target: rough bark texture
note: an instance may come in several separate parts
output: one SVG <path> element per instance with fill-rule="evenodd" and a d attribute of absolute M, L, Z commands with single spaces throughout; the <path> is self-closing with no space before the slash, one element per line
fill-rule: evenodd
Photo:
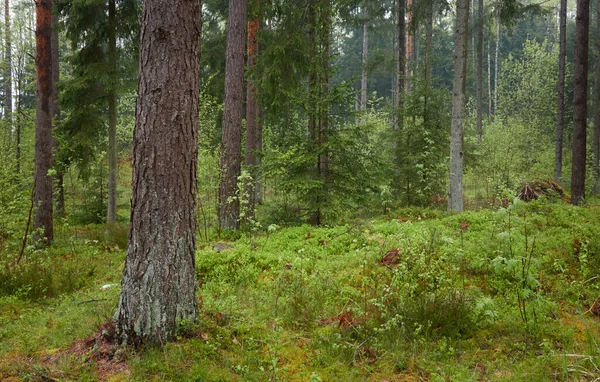
<path fill-rule="evenodd" d="M 555 151 L 554 174 L 554 179 L 558 184 L 562 184 L 562 166 L 564 130 L 565 99 L 564 95 L 565 87 L 565 71 L 566 49 L 566 24 L 567 0 L 561 0 L 559 16 L 559 74 L 557 86 L 557 113 L 556 130 Z"/>
<path fill-rule="evenodd" d="M 127 254 L 123 275 L 119 305 L 115 316 L 118 336 L 122 342 L 133 344 L 147 343 L 159 346 L 174 338 L 179 320 L 194 321 L 197 317 L 196 284 L 194 279 L 197 169 L 197 135 L 199 91 L 199 26 L 200 10 L 198 1 L 145 0 L 143 7 L 138 92 L 134 137 L 131 221 Z"/>
<path fill-rule="evenodd" d="M 221 157 L 221 178 L 219 194 L 219 225 L 222 230 L 239 230 L 240 203 L 237 197 L 238 181 L 241 171 L 241 133 L 243 100 L 244 60 L 245 45 L 247 0 L 230 0 L 229 5 L 227 29 L 226 65 L 225 74 L 225 95 L 222 130 Z"/>
<path fill-rule="evenodd" d="M 9 0 L 5 0 L 5 66 L 4 81 L 5 103 L 5 116 L 10 122 L 9 126 L 12 126 L 12 75 L 11 71 L 12 65 L 11 38 L 10 15 L 10 7 Z"/>
<path fill-rule="evenodd" d="M 36 58 L 37 66 L 36 70 L 37 78 L 36 120 L 35 157 L 35 171 L 34 202 L 35 207 L 34 222 L 34 239 L 41 244 L 50 245 L 53 238 L 53 221 L 52 217 L 53 207 L 52 177 L 48 173 L 52 165 L 52 150 L 53 146 L 52 131 L 52 118 L 51 101 L 53 90 L 52 80 L 51 27 L 51 16 L 52 0 L 37 0 L 36 5 Z"/>
<path fill-rule="evenodd" d="M 585 195 L 586 155 L 587 106 L 588 45 L 589 21 L 589 0 L 577 0 L 575 61 L 574 74 L 573 103 L 573 150 L 571 188 L 571 203 L 575 205 L 583 203 Z"/>
<path fill-rule="evenodd" d="M 465 89 L 468 40 L 468 30 L 469 0 L 458 0 L 455 29 L 455 38 L 456 36 L 454 63 L 454 76 L 453 81 L 452 104 L 451 143 L 450 152 L 450 184 L 448 202 L 448 209 L 455 211 L 463 211 L 462 191 L 464 146 L 464 124 L 466 104 Z"/>
<path fill-rule="evenodd" d="M 362 62 L 361 85 L 361 95 L 360 110 L 366 110 L 367 106 L 367 96 L 368 92 L 367 71 L 368 47 L 368 28 L 366 20 L 363 25 L 362 53 Z M 364 17 L 367 17 L 366 10 L 364 13 Z"/>
<path fill-rule="evenodd" d="M 597 29 L 596 36 L 596 51 L 595 74 L 594 97 L 594 114 L 593 137 L 593 194 L 598 196 L 599 189 L 600 167 L 600 38 L 597 36 L 600 36 L 600 3 L 598 3 L 596 9 L 596 25 Z"/>
<path fill-rule="evenodd" d="M 52 62 L 52 74 L 53 90 L 51 104 L 53 127 L 53 131 L 57 128 L 60 121 L 59 90 L 56 85 L 60 79 L 59 56 L 58 16 L 53 14 L 51 18 L 52 32 L 51 40 Z M 64 193 L 64 176 L 62 167 L 58 164 L 55 168 L 57 172 L 55 177 L 56 181 L 55 184 L 56 188 L 55 195 L 56 199 L 55 214 L 62 217 L 65 213 L 64 208 L 65 204 Z M 58 152 L 58 140 L 53 139 L 54 152 Z"/>
<path fill-rule="evenodd" d="M 107 211 L 106 223 L 110 225 L 115 223 L 117 209 L 116 205 L 117 199 L 116 191 L 117 187 L 117 154 L 116 135 L 117 113 L 117 94 L 114 83 L 109 85 L 108 94 L 108 134 L 109 142 L 108 146 L 109 166 L 108 186 Z M 113 74 L 113 76 L 117 76 L 117 69 L 116 16 L 116 7 L 115 0 L 109 0 L 108 13 L 108 57 L 110 70 Z"/>
<path fill-rule="evenodd" d="M 477 73 L 476 96 L 476 120 L 477 140 L 477 144 L 481 144 L 483 132 L 483 31 L 484 23 L 483 0 L 478 0 L 477 30 Z"/>
<path fill-rule="evenodd" d="M 253 218 L 255 206 L 257 201 L 257 193 L 261 191 L 257 188 L 259 173 L 259 168 L 261 160 L 259 153 L 261 149 L 261 128 L 259 120 L 259 109 L 257 89 L 254 83 L 254 79 L 251 72 L 247 78 L 246 111 L 246 135 L 245 162 L 253 179 L 248 183 L 249 204 L 247 214 L 248 217 Z M 247 51 L 248 68 L 251 69 L 256 65 L 256 57 L 258 53 L 258 45 L 257 36 L 259 28 L 259 21 L 257 16 L 248 22 L 248 38 Z"/>

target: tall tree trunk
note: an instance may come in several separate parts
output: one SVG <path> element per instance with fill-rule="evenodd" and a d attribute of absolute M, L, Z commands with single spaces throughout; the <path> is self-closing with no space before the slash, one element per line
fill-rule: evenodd
<path fill-rule="evenodd" d="M 396 192 L 400 193 L 402 186 L 401 171 L 405 148 L 403 143 L 404 139 L 404 113 L 405 91 L 406 65 L 406 24 L 405 20 L 406 6 L 406 0 L 397 0 L 397 28 L 398 38 L 397 67 L 396 104 L 396 127 L 394 143 L 394 164 L 395 170 L 394 187 Z"/>
<path fill-rule="evenodd" d="M 261 191 L 257 187 L 259 180 L 260 153 L 261 146 L 259 139 L 261 138 L 259 116 L 259 111 L 260 107 L 257 98 L 258 94 L 254 81 L 254 73 L 250 72 L 247 78 L 246 109 L 246 135 L 245 162 L 249 169 L 252 178 L 248 185 L 249 204 L 246 213 L 247 218 L 254 218 L 255 205 L 257 201 L 257 193 Z M 259 26 L 259 21 L 258 16 L 254 16 L 248 23 L 248 37 L 247 52 L 248 67 L 251 71 L 255 66 L 259 47 L 257 37 Z M 254 9 L 257 13 L 258 0 L 256 0 Z"/>
<path fill-rule="evenodd" d="M 413 57 L 413 35 L 414 27 L 412 19 L 413 11 L 413 0 L 407 0 L 408 23 L 407 28 L 408 33 L 406 33 L 406 66 L 408 66 L 406 73 L 405 79 L 406 85 L 405 92 L 410 93 L 412 89 L 411 83 L 412 71 L 411 64 Z"/>
<path fill-rule="evenodd" d="M 117 202 L 117 154 L 116 135 L 117 113 L 117 93 L 115 88 L 116 84 L 114 82 L 109 84 L 108 97 L 108 136 L 109 140 L 108 145 L 109 167 L 108 186 L 107 215 L 106 222 L 109 226 L 116 222 Z M 108 7 L 108 56 L 110 71 L 113 73 L 111 77 L 116 78 L 117 74 L 117 54 L 116 31 L 117 24 L 116 21 L 116 7 L 115 0 L 109 0 Z"/>
<path fill-rule="evenodd" d="M 487 74 L 488 96 L 488 122 L 492 115 L 492 97 L 491 76 L 491 61 L 490 42 L 490 38 L 488 38 L 487 51 Z"/>
<path fill-rule="evenodd" d="M 323 192 L 326 197 L 329 185 L 329 153 L 327 148 L 329 123 L 329 104 L 330 78 L 329 74 L 330 68 L 330 56 L 331 52 L 330 35 L 331 24 L 330 20 L 331 6 L 331 0 L 325 0 L 325 5 L 322 11 L 321 24 L 321 29 L 322 33 L 320 45 L 321 45 L 321 97 L 319 117 L 320 124 L 318 141 L 319 147 L 319 155 L 318 164 L 320 176 L 323 183 Z M 366 71 L 365 74 L 365 88 L 365 109 L 366 107 Z M 363 46 L 363 51 L 366 60 L 366 52 Z"/>
<path fill-rule="evenodd" d="M 594 114 L 593 137 L 593 193 L 596 197 L 599 191 L 600 171 L 600 36 L 600 4 L 597 2 L 596 15 L 596 22 L 597 32 L 595 42 L 596 51 L 595 74 L 594 97 Z"/>
<path fill-rule="evenodd" d="M 564 130 L 565 100 L 564 94 L 565 88 L 565 71 L 566 49 L 566 26 L 567 0 L 561 0 L 560 4 L 559 21 L 559 55 L 558 59 L 559 63 L 559 73 L 557 87 L 557 113 L 556 130 L 555 151 L 554 174 L 554 179 L 558 184 L 562 184 L 562 166 Z"/>
<path fill-rule="evenodd" d="M 451 136 L 450 159 L 450 182 L 448 202 L 448 209 L 455 211 L 463 211 L 463 205 L 462 195 L 464 147 L 464 124 L 466 104 L 465 89 L 467 60 L 468 36 L 469 0 L 457 0 L 457 8 L 455 29 L 456 44 L 455 42 L 454 73 L 452 99 L 452 113 Z"/>
<path fill-rule="evenodd" d="M 478 0 L 477 32 L 477 74 L 476 97 L 476 114 L 477 144 L 481 144 L 483 132 L 483 37 L 484 23 L 483 0 Z"/>
<path fill-rule="evenodd" d="M 52 80 L 53 84 L 58 83 L 60 79 L 59 56 L 58 16 L 53 14 L 51 18 L 52 30 Z M 55 163 L 56 175 L 56 193 L 56 203 L 55 214 L 58 216 L 63 217 L 65 212 L 64 209 L 65 204 L 64 193 L 64 177 L 63 168 L 60 163 Z M 52 104 L 52 110 L 53 132 L 57 128 L 60 121 L 59 90 L 57 86 L 53 85 Z M 53 141 L 54 151 L 58 152 L 58 140 L 54 139 Z"/>
<path fill-rule="evenodd" d="M 10 12 L 10 8 L 9 0 L 5 0 L 5 66 L 4 81 L 5 103 L 5 116 L 9 123 L 9 131 L 12 131 L 12 62 L 11 39 Z"/>
<path fill-rule="evenodd" d="M 239 230 L 240 203 L 237 194 L 237 183 L 241 170 L 241 136 L 243 101 L 244 62 L 247 0 L 230 0 L 227 28 L 227 43 L 225 81 L 225 95 L 222 132 L 221 159 L 221 179 L 219 197 L 219 225 L 222 230 Z"/>
<path fill-rule="evenodd" d="M 426 7 L 426 35 L 425 42 L 424 77 L 424 113 L 423 115 L 425 127 L 427 128 L 429 119 L 428 110 L 429 96 L 432 86 L 432 57 L 433 41 L 432 43 L 433 35 L 433 0 L 427 0 Z"/>
<path fill-rule="evenodd" d="M 48 173 L 52 165 L 52 151 L 53 146 L 52 131 L 52 111 L 51 107 L 53 90 L 52 77 L 51 14 L 52 0 L 37 0 L 36 5 L 36 60 L 37 66 L 36 70 L 37 78 L 36 121 L 35 156 L 34 199 L 35 208 L 34 221 L 35 240 L 42 245 L 51 245 L 53 238 L 53 221 L 52 217 L 53 207 L 52 176 Z"/>
<path fill-rule="evenodd" d="M 573 97 L 573 135 L 571 193 L 571 204 L 576 205 L 583 203 L 585 195 L 586 155 L 587 106 L 588 45 L 589 23 L 589 0 L 577 0 L 576 30 L 575 63 Z"/>
<path fill-rule="evenodd" d="M 362 54 L 362 63 L 361 86 L 361 95 L 360 110 L 366 110 L 367 106 L 367 69 L 368 47 L 368 30 L 367 21 L 365 20 L 363 24 Z M 367 13 L 364 9 L 363 14 L 366 19 Z"/>
<path fill-rule="evenodd" d="M 196 298 L 195 267 L 195 248 L 197 169 L 197 136 L 199 92 L 199 26 L 200 10 L 198 1 L 145 0 L 143 7 L 138 92 L 134 138 L 131 219 L 128 248 L 123 275 L 119 305 L 115 316 L 117 332 L 121 342 L 132 344 L 146 343 L 161 345 L 175 337 L 178 321 L 196 321 L 198 313 Z"/>
<path fill-rule="evenodd" d="M 500 63 L 499 60 L 500 41 L 500 37 L 501 27 L 499 14 L 496 18 L 496 27 L 497 25 L 496 34 L 495 59 L 494 70 L 494 115 L 498 114 L 497 113 L 498 105 L 498 76 Z"/>

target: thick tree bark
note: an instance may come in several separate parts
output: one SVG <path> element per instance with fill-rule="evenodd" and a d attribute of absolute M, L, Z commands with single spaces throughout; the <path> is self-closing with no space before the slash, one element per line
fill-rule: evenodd
<path fill-rule="evenodd" d="M 600 4 L 597 4 L 596 11 L 596 23 L 597 30 L 595 43 L 596 49 L 595 76 L 594 95 L 594 114 L 593 137 L 593 193 L 596 197 L 599 191 L 600 171 L 600 37 Z"/>
<path fill-rule="evenodd" d="M 52 75 L 51 16 L 52 0 L 37 0 L 36 5 L 36 59 L 37 67 L 36 71 L 37 77 L 36 120 L 34 196 L 35 213 L 34 218 L 34 239 L 42 245 L 48 245 L 52 243 L 53 237 L 53 220 L 52 216 L 53 208 L 52 176 L 48 173 L 52 165 L 53 140 L 52 135 L 52 96 L 53 92 Z"/>
<path fill-rule="evenodd" d="M 59 56 L 58 16 L 53 14 L 51 18 L 52 30 L 52 81 L 54 85 L 53 87 L 52 102 L 52 111 L 53 131 L 55 130 L 60 122 L 59 90 L 56 85 L 60 79 Z M 55 212 L 56 216 L 63 217 L 65 213 L 64 206 L 65 206 L 64 189 L 64 178 L 63 169 L 61 165 L 57 163 L 55 167 L 56 171 L 56 192 L 56 205 Z M 55 152 L 58 152 L 58 141 L 54 138 L 53 143 Z"/>
<path fill-rule="evenodd" d="M 219 194 L 219 225 L 222 230 L 239 230 L 240 203 L 237 195 L 238 185 L 238 178 L 241 172 L 241 134 L 243 99 L 244 61 L 246 25 L 247 0 L 230 0 L 227 28 L 227 42 L 225 80 L 225 95 L 222 132 L 221 159 L 221 180 Z"/>
<path fill-rule="evenodd" d="M 196 320 L 198 314 L 196 298 L 195 265 L 196 190 L 197 184 L 197 137 L 199 86 L 199 26 L 200 10 L 198 1 L 145 0 L 143 7 L 138 92 L 134 138 L 131 219 L 128 248 L 123 275 L 119 305 L 115 316 L 117 333 L 121 342 L 132 344 L 147 343 L 159 346 L 174 338 L 179 322 Z"/>
<path fill-rule="evenodd" d="M 476 120 L 477 140 L 477 144 L 481 144 L 483 132 L 483 37 L 484 23 L 483 0 L 478 0 L 477 32 L 477 73 L 476 96 Z"/>
<path fill-rule="evenodd" d="M 575 62 L 574 77 L 573 100 L 573 135 L 571 193 L 571 204 L 576 205 L 583 203 L 585 195 L 586 155 L 587 106 L 588 58 L 589 10 L 589 0 L 577 0 L 576 31 Z"/>
<path fill-rule="evenodd" d="M 106 224 L 111 225 L 116 222 L 117 202 L 117 154 L 116 135 L 117 113 L 117 93 L 115 87 L 115 83 L 110 83 L 108 91 L 108 135 L 109 141 L 108 147 L 109 165 L 107 209 L 107 213 Z M 117 54 L 116 31 L 117 24 L 116 21 L 116 7 L 115 0 L 109 0 L 108 7 L 108 57 L 110 70 L 113 78 L 117 76 Z"/>
<path fill-rule="evenodd" d="M 5 103 L 5 116 L 9 123 L 9 131 L 12 131 L 12 61 L 11 40 L 10 7 L 9 0 L 5 0 L 5 66 L 4 81 Z"/>
<path fill-rule="evenodd" d="M 556 130 L 555 151 L 554 174 L 554 181 L 562 185 L 562 166 L 564 130 L 565 100 L 564 94 L 565 88 L 565 71 L 566 49 L 566 24 L 567 0 L 561 0 L 559 19 L 560 26 L 559 27 L 559 74 L 557 86 L 557 113 Z"/>
<path fill-rule="evenodd" d="M 361 95 L 360 110 L 366 110 L 367 106 L 368 91 L 367 72 L 368 46 L 368 28 L 366 20 L 363 25 L 362 53 L 362 62 L 361 85 Z M 368 17 L 366 11 L 363 11 L 364 17 Z"/>
<path fill-rule="evenodd" d="M 450 159 L 450 184 L 448 202 L 448 209 L 455 211 L 463 211 L 462 191 L 464 146 L 464 124 L 466 104 L 465 89 L 467 60 L 468 36 L 469 0 L 458 0 L 455 29 L 455 38 L 456 36 L 454 63 L 454 73 L 452 99 L 452 113 L 451 136 Z"/>
<path fill-rule="evenodd" d="M 257 186 L 259 181 L 260 152 L 261 144 L 259 141 L 261 138 L 261 128 L 259 120 L 259 113 L 260 107 L 258 103 L 258 96 L 252 72 L 247 78 L 246 109 L 246 134 L 245 163 L 249 170 L 252 177 L 248 185 L 249 188 L 248 193 L 249 197 L 248 210 L 245 215 L 249 218 L 254 218 L 254 212 L 257 201 L 257 193 L 260 192 Z M 256 66 L 256 58 L 259 46 L 257 40 L 257 36 L 259 28 L 259 20 L 256 15 L 248 23 L 248 37 L 247 52 L 248 68 L 251 69 Z M 257 6 L 259 1 L 256 1 Z"/>

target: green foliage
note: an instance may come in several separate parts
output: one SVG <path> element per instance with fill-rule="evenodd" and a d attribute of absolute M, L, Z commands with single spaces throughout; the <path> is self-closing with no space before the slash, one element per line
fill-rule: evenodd
<path fill-rule="evenodd" d="M 25 232 L 26 220 L 27 218 L 26 213 L 29 209 L 31 205 L 31 179 L 29 179 L 23 174 L 16 174 L 16 166 L 14 158 L 6 157 L 2 159 L 4 165 L 0 167 L 0 204 L 2 207 L 0 214 L 0 253 L 4 250 L 11 251 L 15 251 L 19 244 L 19 240 Z"/>

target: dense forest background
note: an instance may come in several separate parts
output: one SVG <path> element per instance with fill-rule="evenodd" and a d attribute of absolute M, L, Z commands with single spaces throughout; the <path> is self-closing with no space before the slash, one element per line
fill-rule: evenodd
<path fill-rule="evenodd" d="M 194 0 L 177 5 L 172 0 L 4 0 L 0 28 L 0 377 L 33 380 L 442 380 L 595 380 L 600 373 L 599 318 L 600 218 L 597 212 L 600 168 L 600 7 L 598 1 L 436 0 Z"/>

